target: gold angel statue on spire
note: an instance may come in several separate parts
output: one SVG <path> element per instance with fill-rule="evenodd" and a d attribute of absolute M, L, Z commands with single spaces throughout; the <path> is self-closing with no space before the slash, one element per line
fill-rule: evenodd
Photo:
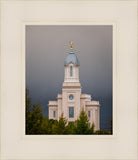
<path fill-rule="evenodd" d="M 70 48 L 73 49 L 73 42 L 71 40 L 70 44 Z"/>

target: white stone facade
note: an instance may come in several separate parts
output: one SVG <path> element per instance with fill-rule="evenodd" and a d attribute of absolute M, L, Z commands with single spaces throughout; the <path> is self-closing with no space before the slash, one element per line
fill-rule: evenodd
<path fill-rule="evenodd" d="M 86 112 L 89 118 L 89 125 L 91 126 L 93 122 L 95 125 L 95 130 L 99 130 L 100 128 L 100 110 L 99 112 L 100 106 L 99 101 L 91 101 L 91 95 L 87 94 L 82 94 L 81 91 L 81 85 L 79 81 L 79 65 L 74 64 L 72 58 L 68 57 L 70 58 L 70 60 L 65 66 L 65 72 L 64 81 L 62 87 L 62 94 L 58 94 L 57 97 L 57 101 L 49 101 L 49 105 L 48 103 L 49 109 L 49 119 L 54 119 L 59 120 L 60 117 L 62 113 L 66 118 L 68 122 L 77 120 L 79 116 L 82 109 Z"/>

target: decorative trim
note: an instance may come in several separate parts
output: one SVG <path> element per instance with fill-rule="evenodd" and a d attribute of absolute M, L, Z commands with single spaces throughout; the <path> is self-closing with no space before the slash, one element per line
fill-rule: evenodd
<path fill-rule="evenodd" d="M 80 86 L 62 86 L 62 88 L 83 88 Z"/>

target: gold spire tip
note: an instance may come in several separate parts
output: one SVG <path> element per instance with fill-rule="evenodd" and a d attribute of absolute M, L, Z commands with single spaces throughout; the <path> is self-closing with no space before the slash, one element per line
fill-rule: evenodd
<path fill-rule="evenodd" d="M 71 40 L 70 45 L 70 49 L 73 49 L 73 42 Z"/>

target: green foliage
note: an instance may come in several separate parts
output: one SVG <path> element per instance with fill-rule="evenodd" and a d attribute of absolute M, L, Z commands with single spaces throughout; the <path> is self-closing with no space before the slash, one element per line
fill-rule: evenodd
<path fill-rule="evenodd" d="M 42 120 L 40 132 L 42 133 L 40 134 L 45 134 L 43 135 L 50 133 L 49 130 L 49 119 L 48 118 L 44 116 Z"/>
<path fill-rule="evenodd" d="M 79 119 L 75 122 L 77 123 L 76 130 L 76 134 L 89 134 L 89 129 L 88 122 L 89 120 L 87 115 L 83 109 L 80 114 Z"/>
<path fill-rule="evenodd" d="M 95 128 L 94 122 L 90 128 L 89 127 L 89 132 L 87 133 L 92 134 L 96 133 L 94 131 L 94 126 Z"/>
<path fill-rule="evenodd" d="M 51 135 L 49 134 L 56 135 L 64 135 L 62 134 L 71 135 L 89 135 L 96 134 L 100 135 L 105 134 L 112 134 L 112 120 L 110 121 L 111 129 L 110 127 L 110 132 L 102 130 L 94 131 L 95 126 L 94 124 L 94 122 L 90 128 L 89 126 L 89 119 L 87 115 L 83 109 L 80 114 L 78 119 L 74 122 L 67 122 L 66 118 L 64 118 L 63 113 L 61 116 L 57 122 L 57 120 L 49 119 L 45 116 L 43 116 L 42 111 L 42 106 L 39 104 L 32 104 L 31 98 L 29 96 L 29 90 L 26 90 L 26 115 L 25 113 L 26 121 L 26 134 L 29 135 L 39 135 L 37 134 L 46 135 Z"/>
<path fill-rule="evenodd" d="M 48 134 L 57 134 L 56 131 L 57 133 L 57 128 L 56 130 L 58 123 L 58 121 L 57 120 L 49 119 L 48 132 Z"/>
<path fill-rule="evenodd" d="M 26 120 L 26 134 L 30 134 L 31 126 L 32 128 L 31 114 L 31 106 L 32 106 L 31 102 L 31 98 L 29 96 L 28 98 L 29 90 L 26 90 L 26 116 L 25 114 L 26 118 L 25 116 Z"/>
<path fill-rule="evenodd" d="M 29 96 L 28 98 L 29 92 L 30 91 L 26 90 L 26 134 L 41 134 L 41 126 L 43 118 L 42 112 L 42 108 L 40 104 L 32 104 L 31 99 Z"/>
<path fill-rule="evenodd" d="M 55 134 L 62 135 L 65 133 L 65 127 L 66 129 L 67 120 L 63 117 L 63 113 L 59 119 L 59 121 L 55 121 L 51 126 L 51 134 Z"/>
<path fill-rule="evenodd" d="M 95 132 L 95 134 L 100 135 L 107 135 L 111 134 L 107 131 L 103 130 L 99 130 Z"/>
<path fill-rule="evenodd" d="M 63 114 L 62 114 L 59 120 L 58 124 L 58 128 L 57 133 L 60 134 L 64 134 L 65 133 L 65 129 L 66 127 L 67 121 L 63 116 Z"/>
<path fill-rule="evenodd" d="M 69 122 L 65 129 L 65 133 L 64 131 L 65 134 L 70 134 L 71 135 L 76 134 L 76 129 L 75 122 Z"/>

